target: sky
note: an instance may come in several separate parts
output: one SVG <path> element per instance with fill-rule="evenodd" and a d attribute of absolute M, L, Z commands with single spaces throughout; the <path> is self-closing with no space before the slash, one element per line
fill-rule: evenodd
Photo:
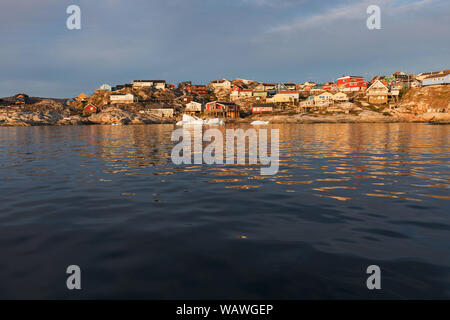
<path fill-rule="evenodd" d="M 207 84 L 212 80 L 241 78 L 269 82 L 318 82 L 335 81 L 337 77 L 350 74 L 371 78 L 376 75 L 391 74 L 396 71 L 419 73 L 450 68 L 450 0 L 190 0 L 0 0 L 0 96 L 9 96 L 21 92 L 34 96 L 61 98 L 74 97 L 81 92 L 90 93 L 104 83 L 111 85 L 129 83 L 135 79 L 162 79 L 175 84 L 182 81 L 192 81 L 196 84 Z M 74 4 L 81 8 L 81 30 L 70 30 L 66 27 L 67 7 Z M 378 5 L 381 10 L 381 30 L 368 30 L 366 22 L 369 16 L 366 9 L 371 5 Z"/>

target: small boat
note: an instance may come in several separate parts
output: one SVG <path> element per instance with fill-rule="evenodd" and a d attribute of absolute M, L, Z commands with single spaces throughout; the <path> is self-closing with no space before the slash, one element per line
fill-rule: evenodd
<path fill-rule="evenodd" d="M 268 125 L 269 123 L 269 121 L 262 121 L 256 120 L 258 121 L 254 121 L 250 124 L 253 125 Z"/>

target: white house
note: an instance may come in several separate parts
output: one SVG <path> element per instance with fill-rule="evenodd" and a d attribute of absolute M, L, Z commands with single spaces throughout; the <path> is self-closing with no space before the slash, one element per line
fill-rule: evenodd
<path fill-rule="evenodd" d="M 202 112 L 202 104 L 194 101 L 190 102 L 191 103 L 186 104 L 185 111 L 188 112 Z"/>
<path fill-rule="evenodd" d="M 321 106 L 328 105 L 332 103 L 333 103 L 333 94 L 332 94 L 328 92 L 324 92 L 314 97 L 315 105 L 317 106 Z"/>
<path fill-rule="evenodd" d="M 133 88 L 151 88 L 160 89 L 165 89 L 166 85 L 166 81 L 164 80 L 134 80 L 132 84 Z"/>
<path fill-rule="evenodd" d="M 133 94 L 127 93 L 129 94 L 118 94 L 110 95 L 110 99 L 111 103 L 134 103 L 136 100 L 135 96 Z"/>
<path fill-rule="evenodd" d="M 225 79 L 220 79 L 222 80 L 215 80 L 210 83 L 210 86 L 214 88 L 214 89 L 223 88 L 231 88 L 231 82 L 229 80 Z"/>
<path fill-rule="evenodd" d="M 332 96 L 332 100 L 336 102 L 348 102 L 349 100 L 348 96 L 346 96 L 348 95 L 342 92 L 339 92 L 337 93 Z"/>

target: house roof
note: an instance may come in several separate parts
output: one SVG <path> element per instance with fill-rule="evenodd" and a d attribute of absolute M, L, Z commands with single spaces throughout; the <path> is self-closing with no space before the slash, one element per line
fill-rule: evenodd
<path fill-rule="evenodd" d="M 366 90 L 369 91 L 373 88 L 371 87 L 373 87 L 378 84 L 385 88 L 388 92 L 390 90 L 379 80 L 377 80 Z"/>
<path fill-rule="evenodd" d="M 133 80 L 133 82 L 147 82 L 160 83 L 164 83 L 167 81 L 163 80 Z"/>
<path fill-rule="evenodd" d="M 219 104 L 231 106 L 235 106 L 236 104 L 232 102 L 215 101 L 214 101 L 207 103 L 208 104 L 216 103 Z"/>
<path fill-rule="evenodd" d="M 337 79 L 351 78 L 365 78 L 361 76 L 343 76 Z"/>
<path fill-rule="evenodd" d="M 430 75 L 425 78 L 425 79 L 429 79 L 438 78 L 445 77 L 449 75 L 450 75 L 450 72 L 447 73 L 437 74 Z"/>

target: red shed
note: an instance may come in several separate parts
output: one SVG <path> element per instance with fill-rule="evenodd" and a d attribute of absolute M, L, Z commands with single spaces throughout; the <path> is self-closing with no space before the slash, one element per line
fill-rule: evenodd
<path fill-rule="evenodd" d="M 90 114 L 97 113 L 99 111 L 97 107 L 92 104 L 89 104 L 84 107 L 83 112 L 85 114 Z"/>
<path fill-rule="evenodd" d="M 234 103 L 230 102 L 225 102 L 216 101 L 208 103 L 207 103 L 205 108 L 206 112 L 207 113 L 212 114 L 216 116 L 222 116 L 226 118 L 238 118 L 239 116 L 240 111 L 240 107 Z"/>

